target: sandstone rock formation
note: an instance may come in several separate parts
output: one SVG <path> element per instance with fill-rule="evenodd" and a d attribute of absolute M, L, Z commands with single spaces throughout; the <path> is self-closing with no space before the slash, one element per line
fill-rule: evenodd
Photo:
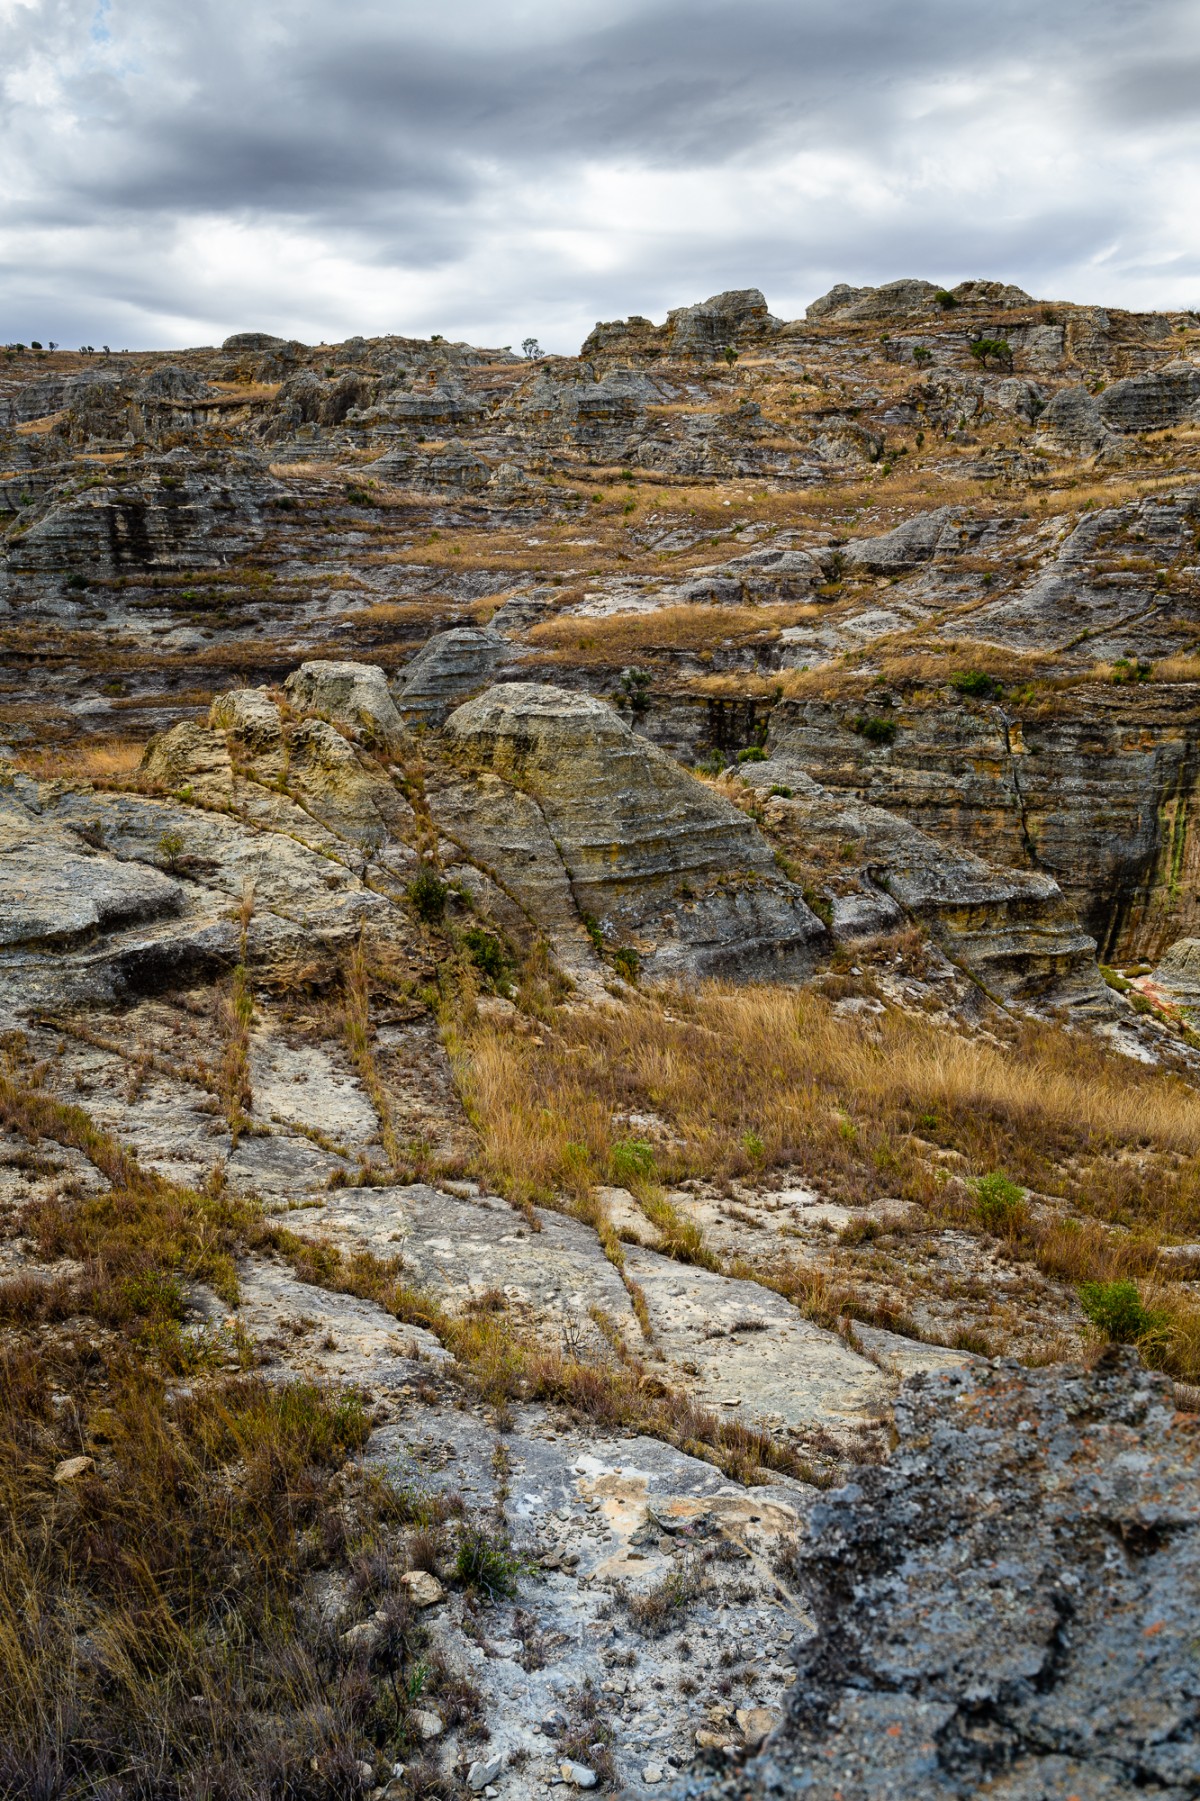
<path fill-rule="evenodd" d="M 434 635 L 402 670 L 393 686 L 393 699 L 406 726 L 441 726 L 449 712 L 471 693 L 487 685 L 509 649 L 503 635 L 487 628 L 462 627 Z"/>
<path fill-rule="evenodd" d="M 336 725 L 366 730 L 377 734 L 385 740 L 399 733 L 402 723 L 388 690 L 385 675 L 376 667 L 357 663 L 315 661 L 306 663 L 286 679 L 285 690 L 297 712 L 317 715 Z"/>
<path fill-rule="evenodd" d="M 701 974 L 792 977 L 809 970 L 824 930 L 793 886 L 779 877 L 768 847 L 738 810 L 700 785 L 639 736 L 604 703 L 545 685 L 505 683 L 453 712 L 445 724 L 448 738 L 465 752 L 470 764 L 499 776 L 536 799 L 580 910 L 614 946 L 631 945 L 654 977 Z"/>
<path fill-rule="evenodd" d="M 965 850 L 948 848 L 898 816 L 819 787 L 792 756 L 782 754 L 745 766 L 743 780 L 767 796 L 768 813 L 794 847 L 811 851 L 832 843 L 858 847 L 861 859 L 852 874 L 848 866 L 832 903 L 833 935 L 850 942 L 895 930 L 905 917 L 919 920 L 952 961 L 966 967 L 992 997 L 1021 1007 L 1064 1008 L 1083 1016 L 1107 1017 L 1115 1011 L 1113 996 L 1100 978 L 1094 940 L 1083 931 L 1057 884 L 1043 873 L 1000 868 Z"/>

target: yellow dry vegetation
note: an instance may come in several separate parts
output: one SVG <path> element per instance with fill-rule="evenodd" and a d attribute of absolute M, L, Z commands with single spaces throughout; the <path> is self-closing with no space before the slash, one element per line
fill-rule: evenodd
<path fill-rule="evenodd" d="M 572 615 L 542 622 L 530 631 L 527 638 L 547 662 L 556 661 L 613 663 L 657 649 L 684 650 L 703 654 L 717 646 L 734 647 L 819 615 L 821 609 L 812 605 L 752 606 L 688 604 L 660 607 L 648 612 L 616 613 L 601 617 Z"/>

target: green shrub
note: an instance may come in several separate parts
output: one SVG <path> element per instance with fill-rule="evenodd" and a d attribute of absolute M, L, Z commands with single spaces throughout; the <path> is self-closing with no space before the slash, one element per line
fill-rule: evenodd
<path fill-rule="evenodd" d="M 1007 340 L 981 337 L 970 341 L 969 348 L 971 354 L 982 366 L 993 360 L 1011 369 L 1013 360 L 1013 353 Z"/>
<path fill-rule="evenodd" d="M 945 289 L 939 289 L 934 296 L 935 303 L 944 311 L 957 307 L 958 301 L 953 293 Z"/>
<path fill-rule="evenodd" d="M 471 926 L 464 932 L 462 941 L 473 963 L 487 979 L 495 984 L 500 984 L 504 978 L 508 963 L 502 947 L 496 936 L 477 926 Z"/>
<path fill-rule="evenodd" d="M 919 366 L 924 366 L 932 360 L 932 351 L 924 345 L 914 345 L 912 352 L 913 362 Z"/>
<path fill-rule="evenodd" d="M 652 1180 L 655 1170 L 655 1160 L 653 1147 L 647 1140 L 633 1138 L 620 1141 L 612 1146 L 609 1157 L 609 1166 L 614 1183 L 620 1186 L 627 1186 L 632 1182 Z"/>
<path fill-rule="evenodd" d="M 777 784 L 773 784 L 768 791 L 768 797 L 793 798 L 793 790 L 788 786 Z"/>
<path fill-rule="evenodd" d="M 157 849 L 167 870 L 175 871 L 181 866 L 185 849 L 185 840 L 179 832 L 172 830 L 162 832 L 157 842 Z"/>
<path fill-rule="evenodd" d="M 767 753 L 761 746 L 753 745 L 740 750 L 737 754 L 737 762 L 740 764 L 767 761 Z"/>
<path fill-rule="evenodd" d="M 894 742 L 899 729 L 896 722 L 887 718 L 858 716 L 852 722 L 852 729 L 869 742 L 889 745 Z"/>
<path fill-rule="evenodd" d="M 1145 1306 L 1134 1282 L 1128 1278 L 1107 1282 L 1090 1282 L 1082 1284 L 1078 1291 L 1081 1306 L 1089 1321 L 1106 1339 L 1121 1343 L 1135 1343 L 1161 1330 L 1165 1318 L 1162 1314 Z"/>
<path fill-rule="evenodd" d="M 997 1236 L 1003 1236 L 1022 1222 L 1026 1213 L 1025 1191 L 1001 1172 L 994 1171 L 976 1180 L 973 1184 L 977 1216 L 985 1229 Z"/>
<path fill-rule="evenodd" d="M 994 678 L 978 670 L 956 672 L 950 679 L 950 685 L 958 692 L 969 696 L 986 699 L 997 698 L 1003 694 L 1003 685 Z"/>
<path fill-rule="evenodd" d="M 429 866 L 422 866 L 406 890 L 407 899 L 421 919 L 428 924 L 435 924 L 443 918 L 448 898 L 448 887 Z"/>
<path fill-rule="evenodd" d="M 616 952 L 613 960 L 616 971 L 623 979 L 632 984 L 637 982 L 640 972 L 640 956 L 633 946 L 622 946 Z"/>
<path fill-rule="evenodd" d="M 460 1541 L 455 1562 L 455 1575 L 465 1586 L 483 1593 L 492 1601 L 516 1595 L 518 1577 L 522 1571 L 522 1563 L 514 1554 L 506 1538 L 492 1537 L 478 1528 L 468 1528 Z"/>
<path fill-rule="evenodd" d="M 1113 683 L 1118 685 L 1148 681 L 1152 671 L 1152 663 L 1145 659 L 1139 659 L 1135 662 L 1123 657 L 1115 660 L 1112 667 L 1111 678 Z"/>

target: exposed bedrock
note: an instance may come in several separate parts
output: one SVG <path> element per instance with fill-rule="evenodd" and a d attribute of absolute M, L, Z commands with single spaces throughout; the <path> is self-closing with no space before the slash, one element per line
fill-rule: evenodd
<path fill-rule="evenodd" d="M 400 672 L 393 685 L 392 694 L 400 715 L 407 726 L 440 726 L 454 707 L 490 682 L 496 669 L 509 652 L 507 640 L 498 632 L 486 627 L 461 627 L 434 634 Z"/>
<path fill-rule="evenodd" d="M 1200 1596 L 1200 1438 L 1193 1419 L 1175 1412 L 1168 1383 L 1131 1362 L 1086 1371 L 1069 1365 L 1032 1371 L 1012 1364 L 915 1376 L 903 1388 L 894 1412 L 898 1443 L 889 1460 L 815 1506 L 793 1570 L 816 1627 L 794 1650 L 798 1671 L 787 1716 L 759 1759 L 718 1786 L 694 1778 L 683 1792 L 739 1797 L 801 1794 L 813 1801 L 962 1801 L 985 1793 L 1007 1801 L 1131 1801 L 1148 1793 L 1178 1801 L 1200 1789 L 1200 1699 L 1195 1678 L 1194 1631 Z"/>
<path fill-rule="evenodd" d="M 793 975 L 808 971 L 825 931 L 793 885 L 779 877 L 769 846 L 746 817 L 637 734 L 603 701 L 542 684 L 499 684 L 455 711 L 446 722 L 447 739 L 463 753 L 468 766 L 500 777 L 536 801 L 564 866 L 580 913 L 617 943 L 630 942 L 657 976 L 685 973 L 738 976 Z"/>
<path fill-rule="evenodd" d="M 1024 1008 L 1066 1008 L 1079 1015 L 1110 1016 L 1118 1005 L 1098 971 L 1095 940 L 1084 931 L 1057 883 L 1043 872 L 1001 868 L 966 849 L 952 849 L 902 818 L 820 786 L 787 754 L 746 766 L 742 778 L 764 794 L 769 825 L 801 854 L 834 845 L 859 848 L 853 875 L 848 862 L 833 904 L 832 931 L 845 942 L 896 929 L 906 917 L 920 923 L 951 960 L 963 966 L 995 999 Z"/>
<path fill-rule="evenodd" d="M 1195 684 L 1123 686 L 1093 683 L 1075 686 L 1052 708 L 968 700 L 948 689 L 885 697 L 892 742 L 873 741 L 862 729 L 862 700 L 782 702 L 771 715 L 770 742 L 774 752 L 791 756 L 824 787 L 886 809 L 954 847 L 970 848 L 1005 865 L 1043 871 L 1054 878 L 1107 959 L 1123 954 L 1154 956 L 1172 940 L 1200 929 L 1200 855 L 1193 823 L 1200 766 L 1197 726 L 1199 690 Z"/>

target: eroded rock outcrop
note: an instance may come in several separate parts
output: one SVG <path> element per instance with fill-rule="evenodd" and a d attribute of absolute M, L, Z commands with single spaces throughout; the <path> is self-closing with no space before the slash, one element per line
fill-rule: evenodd
<path fill-rule="evenodd" d="M 1168 1382 L 1129 1363 L 1107 1363 L 1092 1371 L 1065 1366 L 1034 1371 L 1014 1366 L 916 1376 L 895 1405 L 899 1442 L 889 1461 L 816 1506 L 793 1572 L 815 1613 L 816 1632 L 795 1650 L 798 1673 L 787 1718 L 760 1759 L 717 1791 L 732 1796 L 801 1794 L 815 1801 L 956 1801 L 985 1793 L 1013 1801 L 1075 1796 L 1131 1801 L 1150 1792 L 1177 1801 L 1200 1790 L 1200 1705 L 1191 1650 L 1200 1591 L 1200 1439 L 1194 1417 L 1176 1414 Z"/>
<path fill-rule="evenodd" d="M 404 729 L 388 688 L 384 672 L 378 666 L 349 662 L 313 661 L 304 664 L 286 679 L 285 691 L 297 712 L 315 715 L 336 725 L 376 733 L 386 740 L 396 736 Z"/>
<path fill-rule="evenodd" d="M 440 726 L 450 711 L 472 693 L 487 685 L 509 648 L 501 634 L 488 628 L 460 627 L 433 635 L 398 675 L 391 690 L 399 713 L 406 726 Z"/>
<path fill-rule="evenodd" d="M 792 756 L 781 755 L 744 767 L 743 780 L 767 796 L 768 817 L 797 849 L 835 844 L 860 850 L 853 877 L 847 861 L 831 906 L 834 936 L 849 943 L 897 929 L 907 919 L 917 919 L 952 962 L 962 965 L 994 999 L 1025 1008 L 1065 1008 L 1079 1015 L 1102 1018 L 1117 1010 L 1113 995 L 1104 983 L 1097 964 L 1095 940 L 1084 931 L 1057 883 L 1043 872 L 999 868 L 967 850 L 949 848 L 899 817 L 819 786 Z"/>
<path fill-rule="evenodd" d="M 545 685 L 512 683 L 494 687 L 453 713 L 445 724 L 446 736 L 465 756 L 468 767 L 489 771 L 535 798 L 571 884 L 576 905 L 614 945 L 631 944 L 654 975 L 794 976 L 809 971 L 824 930 L 794 887 L 779 876 L 769 848 L 749 820 L 629 728 L 605 702 Z"/>

